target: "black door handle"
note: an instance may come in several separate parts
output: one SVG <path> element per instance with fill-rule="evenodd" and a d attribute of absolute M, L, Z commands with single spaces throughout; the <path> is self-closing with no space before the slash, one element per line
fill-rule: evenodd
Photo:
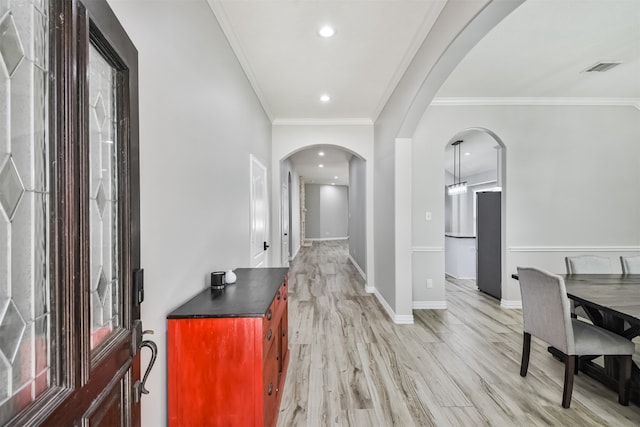
<path fill-rule="evenodd" d="M 263 243 L 265 252 L 269 247 L 269 246 L 266 241 L 264 242 Z"/>

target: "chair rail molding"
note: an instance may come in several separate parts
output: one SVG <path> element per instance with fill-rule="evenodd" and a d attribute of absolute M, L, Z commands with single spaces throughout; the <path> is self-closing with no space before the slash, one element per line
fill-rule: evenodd
<path fill-rule="evenodd" d="M 438 106 L 629 106 L 640 110 L 640 99 L 634 98 L 569 98 L 521 97 L 485 97 L 469 98 L 447 97 L 439 97 L 433 99 L 431 105 Z"/>
<path fill-rule="evenodd" d="M 508 248 L 508 252 L 640 252 L 640 246 L 512 246 Z"/>
<path fill-rule="evenodd" d="M 412 248 L 412 252 L 444 252 L 444 247 L 439 247 L 441 246 L 436 247 L 424 246 L 413 246 Z"/>

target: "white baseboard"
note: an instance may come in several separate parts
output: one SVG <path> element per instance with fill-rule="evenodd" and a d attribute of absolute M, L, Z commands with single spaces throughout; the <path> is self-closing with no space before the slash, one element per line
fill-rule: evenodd
<path fill-rule="evenodd" d="M 500 304 L 502 308 L 511 309 L 522 309 L 522 302 L 519 300 L 509 300 L 501 299 Z"/>
<path fill-rule="evenodd" d="M 405 324 L 410 325 L 414 324 L 414 318 L 413 314 L 409 315 L 395 315 L 393 319 L 394 323 L 397 324 Z"/>
<path fill-rule="evenodd" d="M 299 251 L 301 247 L 302 246 L 298 246 L 294 253 L 291 255 L 289 260 L 292 261 L 296 260 L 295 259 L 295 258 L 299 252 Z"/>
<path fill-rule="evenodd" d="M 413 301 L 412 305 L 413 309 L 447 309 L 447 304 L 446 300 L 444 301 Z"/>
<path fill-rule="evenodd" d="M 375 293 L 375 287 L 367 285 L 365 287 L 365 292 L 370 293 Z"/>
<path fill-rule="evenodd" d="M 377 289 L 374 292 L 374 294 L 385 310 L 391 319 L 395 324 L 414 324 L 414 319 L 413 314 L 409 315 L 397 315 L 382 296 Z"/>
<path fill-rule="evenodd" d="M 366 283 L 366 273 L 362 270 L 358 264 L 353 258 L 350 253 L 348 257 L 348 258 L 356 269 L 360 274 L 365 281 Z"/>

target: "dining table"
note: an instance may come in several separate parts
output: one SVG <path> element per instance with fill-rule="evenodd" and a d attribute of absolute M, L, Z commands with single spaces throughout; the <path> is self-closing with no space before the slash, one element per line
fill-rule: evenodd
<path fill-rule="evenodd" d="M 640 336 L 640 274 L 559 274 L 564 280 L 568 297 L 582 307 L 593 324 L 613 332 L 630 340 Z M 578 362 L 580 371 L 602 383 L 614 391 L 618 391 L 618 372 L 617 359 L 613 356 L 605 356 L 602 364 L 595 361 L 601 356 L 580 356 Z M 640 369 L 634 360 L 632 367 L 630 394 L 630 400 L 640 406 Z M 565 356 L 557 349 L 549 346 L 549 351 L 560 360 Z M 515 274 L 511 276 L 517 280 L 519 276 Z"/>

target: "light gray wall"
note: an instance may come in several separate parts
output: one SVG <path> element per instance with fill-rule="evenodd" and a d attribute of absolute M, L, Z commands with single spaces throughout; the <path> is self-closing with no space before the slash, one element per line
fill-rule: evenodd
<path fill-rule="evenodd" d="M 459 62 L 483 36 L 524 0 L 500 1 L 483 0 L 479 1 L 450 1 L 446 3 L 429 34 L 419 49 L 376 121 L 374 127 L 374 156 L 375 162 L 374 175 L 375 261 L 376 287 L 385 307 L 393 311 L 395 316 L 410 316 L 412 311 L 412 291 L 408 271 L 404 272 L 404 253 L 411 253 L 411 247 L 396 248 L 396 240 L 404 245 L 405 235 L 399 238 L 396 227 L 411 222 L 411 205 L 403 202 L 397 206 L 395 187 L 397 172 L 395 166 L 396 138 L 411 138 L 424 112 L 439 88 Z M 441 167 L 439 181 L 441 193 L 444 182 Z M 443 249 L 443 236 L 437 244 Z M 396 272 L 396 264 L 403 267 Z M 413 167 L 423 167 L 414 162 Z M 431 252 L 430 248 L 426 247 L 425 252 Z M 440 212 L 440 220 L 444 212 Z"/>
<path fill-rule="evenodd" d="M 413 251 L 413 296 L 415 301 L 441 301 L 445 299 L 441 252 L 444 221 L 424 222 L 424 210 L 433 210 L 435 218 L 442 217 L 444 209 L 442 166 L 444 162 L 445 141 L 462 130 L 479 127 L 493 131 L 505 145 L 505 162 L 503 190 L 503 244 L 506 249 L 503 265 L 503 300 L 508 303 L 520 300 L 518 285 L 510 276 L 518 266 L 536 266 L 560 273 L 564 271 L 563 256 L 587 252 L 610 257 L 613 265 L 619 271 L 617 257 L 622 254 L 636 254 L 640 248 L 640 192 L 634 190 L 640 182 L 640 110 L 632 107 L 604 106 L 480 106 L 438 107 L 432 106 L 425 113 L 414 135 L 413 156 L 413 181 L 421 185 L 413 185 L 413 247 L 431 247 L 433 251 Z M 424 282 L 428 277 L 434 280 L 433 289 L 425 289 Z"/>
<path fill-rule="evenodd" d="M 349 204 L 348 195 L 348 186 L 333 185 L 305 184 L 306 229 L 305 238 L 310 239 L 324 239 L 345 238 L 349 236 L 348 223 Z"/>
<path fill-rule="evenodd" d="M 367 272 L 366 257 L 366 162 L 362 159 L 356 156 L 352 156 L 349 165 L 349 254 L 363 272 Z"/>
<path fill-rule="evenodd" d="M 321 229 L 321 199 L 320 185 L 305 184 L 305 239 L 314 238 L 319 238 L 322 236 Z"/>
<path fill-rule="evenodd" d="M 158 360 L 147 381 L 148 394 L 142 400 L 142 424 L 146 426 L 166 426 L 167 393 L 167 314 L 202 289 L 209 271 L 249 266 L 250 242 L 249 194 L 250 184 L 249 158 L 252 153 L 269 169 L 271 154 L 271 125 L 212 12 L 205 2 L 132 1 L 109 1 L 112 7 L 139 51 L 141 190 L 141 248 L 142 266 L 145 270 L 145 300 L 141 307 L 144 329 L 155 329 L 155 335 L 148 337 L 158 343 Z M 142 367 L 147 365 L 148 355 L 143 351 Z"/>
<path fill-rule="evenodd" d="M 291 195 L 290 199 L 291 209 L 291 220 L 289 225 L 289 229 L 291 236 L 291 242 L 290 249 L 292 257 L 295 257 L 300 248 L 301 243 L 300 232 L 300 177 L 288 158 L 281 162 L 281 171 L 280 178 L 282 182 L 280 188 L 282 188 L 282 183 L 287 182 L 288 180 L 288 174 L 291 173 Z M 284 212 L 287 216 L 289 212 Z M 280 215 L 284 214 L 281 211 Z"/>

